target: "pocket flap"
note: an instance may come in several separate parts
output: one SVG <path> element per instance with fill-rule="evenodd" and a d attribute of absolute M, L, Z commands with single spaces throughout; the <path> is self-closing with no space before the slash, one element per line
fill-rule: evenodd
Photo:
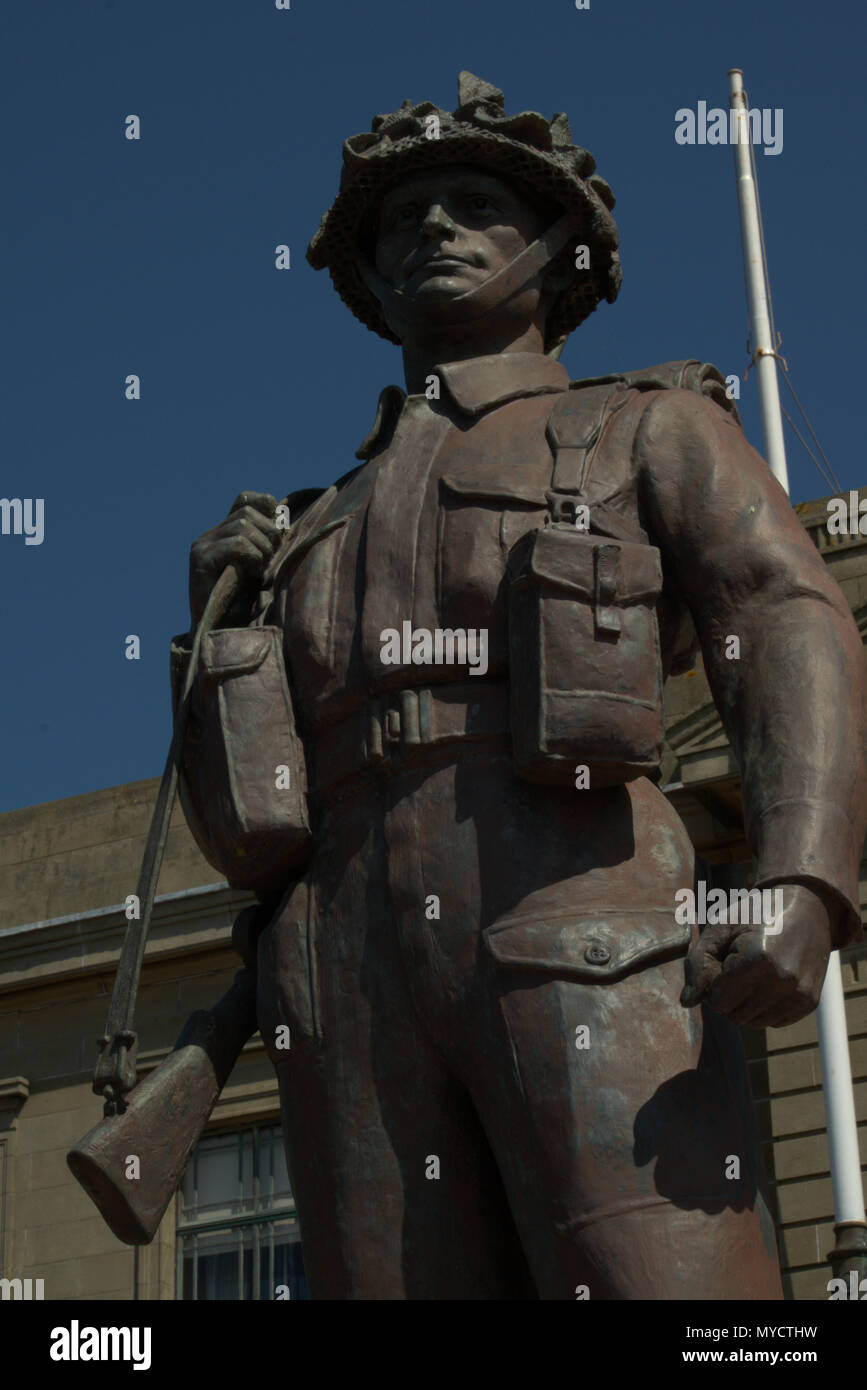
<path fill-rule="evenodd" d="M 677 924 L 674 907 L 629 911 L 613 911 L 518 919 L 501 919 L 481 932 L 487 949 L 502 966 L 524 970 L 538 970 L 550 974 L 587 981 L 616 979 L 636 969 L 685 955 L 690 944 L 692 930 L 689 924 Z"/>
<path fill-rule="evenodd" d="M 285 554 L 280 558 L 279 565 L 275 567 L 273 578 L 275 581 L 278 571 L 282 571 L 285 564 L 298 559 L 325 537 L 346 524 L 351 513 L 347 513 L 326 523 L 311 533 L 298 539 L 293 543 L 290 539 Z"/>
<path fill-rule="evenodd" d="M 546 493 L 529 485 L 513 479 L 492 468 L 489 472 L 471 477 L 442 476 L 440 480 L 444 490 L 466 500 L 475 500 L 526 506 L 539 509 L 547 507 Z"/>
<path fill-rule="evenodd" d="M 662 590 L 662 572 L 660 552 L 657 547 L 590 535 L 565 525 L 562 530 L 553 525 L 530 533 L 515 544 L 509 558 L 509 566 L 513 582 L 523 584 L 534 578 L 590 601 L 596 598 L 600 581 L 605 576 L 606 604 L 623 604 L 656 599 Z"/>
<path fill-rule="evenodd" d="M 279 645 L 281 638 L 280 628 L 272 626 L 262 626 L 236 629 L 216 629 L 206 634 L 203 639 L 200 654 L 200 672 L 203 677 L 215 680 L 252 672 L 261 666 L 275 642 Z"/>

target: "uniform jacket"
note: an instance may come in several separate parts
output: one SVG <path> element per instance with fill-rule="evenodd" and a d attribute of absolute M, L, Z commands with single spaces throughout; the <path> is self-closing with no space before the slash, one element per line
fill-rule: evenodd
<path fill-rule="evenodd" d="M 591 493 L 631 525 L 641 527 L 662 555 L 664 587 L 658 608 L 663 674 L 687 669 L 700 645 L 709 684 L 741 769 L 746 834 L 757 863 L 756 886 L 798 880 L 827 887 L 846 908 L 838 946 L 859 935 L 858 877 L 866 817 L 863 745 L 865 677 L 863 648 L 847 603 L 760 455 L 747 443 L 735 414 L 694 389 L 641 389 L 628 379 L 595 447 Z M 513 353 L 438 366 L 439 400 L 389 387 L 382 393 L 376 425 L 359 452 L 365 461 L 326 491 L 289 497 L 294 524 L 268 571 L 256 619 L 281 628 L 285 662 L 316 795 L 318 750 L 374 699 L 468 680 L 451 666 L 383 665 L 381 633 L 410 621 L 414 629 L 483 628 L 488 631 L 488 670 L 469 684 L 507 683 L 509 671 L 505 574 L 508 551 L 522 535 L 544 524 L 553 461 L 545 430 L 555 396 L 581 388 L 556 361 L 538 354 Z M 195 715 L 180 788 L 189 821 L 206 856 L 220 804 L 198 773 Z M 739 637 L 740 659 L 726 657 L 726 638 Z M 190 639 L 174 639 L 176 673 Z"/>

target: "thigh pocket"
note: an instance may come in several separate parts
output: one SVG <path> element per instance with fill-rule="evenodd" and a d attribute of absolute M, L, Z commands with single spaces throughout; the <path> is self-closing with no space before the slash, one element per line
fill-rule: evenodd
<path fill-rule="evenodd" d="M 317 1045 L 321 1040 L 316 943 L 315 893 L 309 882 L 303 881 L 295 885 L 269 925 L 259 937 L 257 962 L 258 1023 L 267 1051 L 275 1064 L 290 1058 L 295 1049 Z"/>
<path fill-rule="evenodd" d="M 485 947 L 500 966 L 584 981 L 610 981 L 655 964 L 686 955 L 690 945 L 692 929 L 690 925 L 675 922 L 675 908 L 653 908 L 640 911 L 607 911 L 541 915 L 501 918 L 481 932 Z"/>

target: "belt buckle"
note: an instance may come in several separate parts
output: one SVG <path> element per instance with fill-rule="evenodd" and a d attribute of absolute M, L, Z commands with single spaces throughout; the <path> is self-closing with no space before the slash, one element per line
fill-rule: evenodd
<path fill-rule="evenodd" d="M 577 518 L 577 507 L 583 503 L 580 495 L 571 496 L 549 491 L 546 495 L 552 520 L 555 524 L 566 524 L 574 526 Z"/>
<path fill-rule="evenodd" d="M 430 737 L 430 692 L 425 690 L 407 689 L 370 701 L 367 708 L 368 712 L 364 761 L 379 763 L 411 747 L 428 741 Z"/>
<path fill-rule="evenodd" d="M 401 712 L 399 707 L 386 707 L 383 731 L 383 742 L 386 747 L 393 748 L 400 747 L 402 741 Z"/>

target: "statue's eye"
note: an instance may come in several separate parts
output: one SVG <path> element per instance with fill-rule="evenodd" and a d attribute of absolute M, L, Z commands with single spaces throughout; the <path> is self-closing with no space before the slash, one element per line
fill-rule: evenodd
<path fill-rule="evenodd" d="M 469 203 L 474 211 L 482 212 L 486 212 L 493 209 L 493 204 L 487 195 L 479 193 L 469 195 Z"/>
<path fill-rule="evenodd" d="M 411 225 L 418 215 L 418 206 L 414 203 L 407 203 L 394 208 L 384 216 L 382 227 L 384 232 L 388 232 L 398 227 L 403 227 Z"/>

